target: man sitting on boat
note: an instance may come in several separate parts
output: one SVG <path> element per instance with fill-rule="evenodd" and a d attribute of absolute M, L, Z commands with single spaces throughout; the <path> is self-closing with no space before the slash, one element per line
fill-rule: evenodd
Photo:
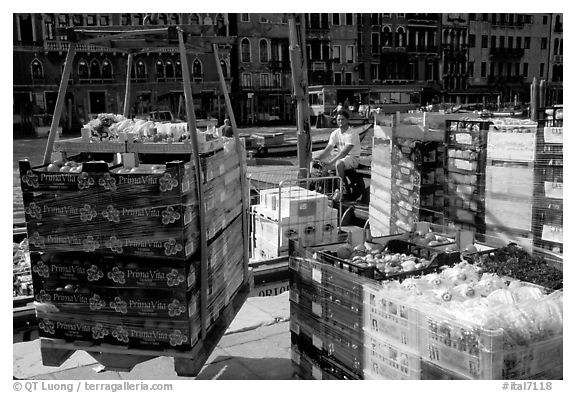
<path fill-rule="evenodd" d="M 339 128 L 335 129 L 331 134 L 327 145 L 323 150 L 315 154 L 315 159 L 323 163 L 326 170 L 335 169 L 337 175 L 341 178 L 345 191 L 347 184 L 345 170 L 354 169 L 358 167 L 361 153 L 361 143 L 359 135 L 357 131 L 349 126 L 349 120 L 350 114 L 344 110 L 338 113 L 336 119 Z M 336 154 L 332 154 L 335 147 L 337 150 Z"/>

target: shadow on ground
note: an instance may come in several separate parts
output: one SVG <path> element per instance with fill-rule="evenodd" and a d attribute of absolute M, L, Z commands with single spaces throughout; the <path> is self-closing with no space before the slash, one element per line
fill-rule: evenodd
<path fill-rule="evenodd" d="M 255 358 L 219 356 L 206 366 L 195 379 L 202 380 L 211 380 L 215 379 L 220 380 L 288 380 L 292 379 L 293 369 L 292 364 L 290 359 L 280 358 Z"/>

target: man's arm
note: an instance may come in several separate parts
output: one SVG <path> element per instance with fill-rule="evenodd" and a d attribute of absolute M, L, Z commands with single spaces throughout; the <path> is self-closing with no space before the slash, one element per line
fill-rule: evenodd
<path fill-rule="evenodd" d="M 335 164 L 337 160 L 341 159 L 347 156 L 350 151 L 352 150 L 353 146 L 352 144 L 347 144 L 339 153 L 326 163 L 333 166 Z"/>
<path fill-rule="evenodd" d="M 321 161 L 328 156 L 329 156 L 330 152 L 330 151 L 335 147 L 329 144 L 321 151 L 322 152 L 317 153 L 316 157 L 314 158 Z M 313 155 L 314 157 L 314 154 Z"/>

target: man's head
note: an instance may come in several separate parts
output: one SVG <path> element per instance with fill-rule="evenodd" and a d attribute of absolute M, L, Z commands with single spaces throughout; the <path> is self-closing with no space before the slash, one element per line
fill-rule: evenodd
<path fill-rule="evenodd" d="M 349 113 L 345 111 L 339 111 L 337 114 L 336 118 L 337 124 L 341 129 L 345 130 L 348 128 L 349 118 Z"/>
<path fill-rule="evenodd" d="M 227 117 L 224 121 L 224 125 L 230 125 L 230 121 Z"/>

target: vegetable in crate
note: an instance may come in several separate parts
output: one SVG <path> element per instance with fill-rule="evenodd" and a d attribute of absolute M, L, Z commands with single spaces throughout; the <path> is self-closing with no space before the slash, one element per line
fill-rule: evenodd
<path fill-rule="evenodd" d="M 548 263 L 542 258 L 537 256 L 533 256 L 521 248 L 513 244 L 507 246 L 497 250 L 494 254 L 480 255 L 476 263 L 482 272 L 491 273 L 536 284 L 554 290 L 563 289 L 563 273 L 557 269 L 548 265 Z"/>

